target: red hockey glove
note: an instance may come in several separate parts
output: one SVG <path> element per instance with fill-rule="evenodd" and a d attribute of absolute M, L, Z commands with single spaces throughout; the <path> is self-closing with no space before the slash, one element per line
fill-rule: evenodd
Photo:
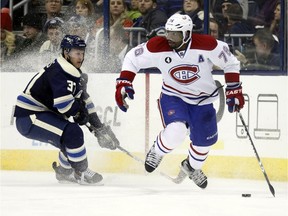
<path fill-rule="evenodd" d="M 226 92 L 226 103 L 228 106 L 228 111 L 231 113 L 238 111 L 243 108 L 245 101 L 242 92 L 242 88 L 241 83 L 237 83 L 232 85 L 228 84 L 227 83 Z"/>
<path fill-rule="evenodd" d="M 127 98 L 132 100 L 134 99 L 134 95 L 135 93 L 133 87 L 132 82 L 126 79 L 122 78 L 118 78 L 116 81 L 116 86 L 115 99 L 118 106 L 122 111 L 126 112 L 129 107 L 125 100 L 126 96 Z"/>

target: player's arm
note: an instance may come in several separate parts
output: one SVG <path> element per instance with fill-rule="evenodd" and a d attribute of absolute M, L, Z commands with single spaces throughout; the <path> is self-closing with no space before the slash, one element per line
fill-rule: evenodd
<path fill-rule="evenodd" d="M 125 100 L 125 98 L 132 99 L 134 99 L 134 96 L 135 92 L 132 84 L 135 77 L 137 73 L 140 69 L 148 68 L 154 64 L 152 55 L 151 54 L 147 48 L 147 42 L 146 44 L 142 44 L 130 50 L 126 55 L 124 59 L 121 72 L 119 78 L 116 79 L 116 86 L 115 99 L 118 106 L 122 111 L 126 112 L 129 107 Z"/>
<path fill-rule="evenodd" d="M 60 71 L 53 73 L 52 70 L 49 79 L 50 84 L 52 92 L 53 92 L 54 102 L 53 106 L 58 110 L 58 112 L 68 117 L 73 116 L 75 122 L 76 122 L 80 125 L 84 125 L 88 120 L 88 112 L 86 108 L 86 105 L 84 101 L 80 99 L 81 95 L 81 91 L 79 89 L 79 77 L 68 76 L 60 72 Z"/>
<path fill-rule="evenodd" d="M 89 127 L 90 132 L 94 134 L 98 141 L 98 144 L 103 148 L 108 148 L 113 150 L 117 148 L 118 145 L 119 147 L 119 142 L 112 130 L 110 126 L 102 124 L 96 112 L 96 110 L 93 102 L 88 92 L 87 91 L 88 79 L 88 75 L 85 73 L 81 73 L 81 75 L 79 85 L 81 91 L 82 89 L 82 93 L 80 98 L 85 102 L 87 111 L 88 111 L 88 124 L 85 124 Z"/>
<path fill-rule="evenodd" d="M 240 63 L 235 56 L 231 53 L 227 44 L 221 41 L 217 41 L 218 43 L 217 47 L 211 53 L 211 59 L 213 63 L 223 69 L 225 78 L 226 86 L 226 103 L 228 106 L 228 111 L 230 112 L 234 112 L 238 111 L 243 108 L 245 102 L 244 99 L 242 91 L 242 84 L 240 81 Z"/>

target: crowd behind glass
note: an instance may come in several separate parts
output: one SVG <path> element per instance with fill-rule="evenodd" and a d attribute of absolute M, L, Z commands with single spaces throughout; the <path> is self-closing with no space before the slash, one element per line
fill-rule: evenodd
<path fill-rule="evenodd" d="M 103 0 L 33 0 L 29 2 L 27 15 L 20 10 L 13 11 L 13 23 L 9 14 L 10 10 L 5 0 L 1 2 L 1 71 L 38 71 L 44 66 L 57 57 L 61 52 L 59 45 L 64 35 L 69 34 L 78 35 L 84 39 L 87 45 L 83 70 L 89 73 L 98 72 L 109 72 L 116 73 L 120 71 L 122 61 L 126 53 L 133 47 L 157 35 L 165 36 L 164 26 L 168 18 L 175 13 L 187 14 L 193 19 L 193 33 L 203 34 L 204 18 L 204 9 L 203 0 L 128 0 L 110 0 L 110 42 L 109 51 L 103 44 Z M 253 1 L 239 0 L 211 0 L 210 4 L 209 23 L 209 34 L 217 39 L 226 41 L 230 46 L 231 50 L 241 63 L 241 70 L 279 70 L 281 65 L 280 42 L 281 1 L 275 0 L 257 0 Z M 16 3 L 21 1 L 13 1 Z"/>

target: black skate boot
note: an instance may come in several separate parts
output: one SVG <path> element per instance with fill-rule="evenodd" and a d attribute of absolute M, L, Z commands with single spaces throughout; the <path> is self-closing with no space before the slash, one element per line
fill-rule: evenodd
<path fill-rule="evenodd" d="M 77 181 L 74 176 L 74 171 L 71 167 L 71 169 L 66 169 L 61 166 L 60 164 L 58 167 L 56 162 L 54 162 L 53 161 L 52 166 L 56 174 L 56 179 L 57 179 L 59 183 L 77 183 Z"/>
<path fill-rule="evenodd" d="M 102 185 L 101 181 L 103 180 L 103 176 L 93 171 L 88 168 L 83 172 L 75 171 L 75 173 L 74 175 L 78 183 L 82 185 L 95 184 Z"/>
<path fill-rule="evenodd" d="M 163 157 L 164 156 L 158 155 L 155 151 L 155 142 L 154 144 L 149 151 L 146 156 L 145 164 L 145 168 L 147 172 L 151 173 L 152 172 L 157 168 L 161 161 Z"/>
<path fill-rule="evenodd" d="M 189 163 L 188 159 L 186 159 L 182 161 L 181 165 L 181 169 L 187 174 L 189 178 L 193 180 L 196 185 L 203 189 L 204 189 L 208 186 L 206 185 L 208 184 L 206 175 L 201 171 L 203 170 L 198 169 L 196 170 L 191 167 Z"/>

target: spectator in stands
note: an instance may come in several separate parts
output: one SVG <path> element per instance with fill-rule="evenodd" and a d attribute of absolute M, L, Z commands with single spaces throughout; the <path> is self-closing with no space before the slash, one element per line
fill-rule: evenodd
<path fill-rule="evenodd" d="M 94 4 L 94 9 L 96 17 L 96 19 L 100 18 L 103 14 L 103 0 L 92 0 L 93 6 Z"/>
<path fill-rule="evenodd" d="M 81 16 L 85 19 L 86 19 L 86 23 L 90 30 L 93 27 L 96 20 L 95 12 L 94 7 L 91 1 L 92 0 L 76 0 L 75 3 L 75 14 Z"/>
<path fill-rule="evenodd" d="M 118 73 L 122 66 L 122 63 L 126 54 L 132 47 L 129 42 L 129 36 L 119 21 L 117 21 L 110 29 L 110 50 L 109 55 L 100 55 L 104 53 L 102 52 L 98 53 L 97 58 L 98 62 L 97 66 L 99 66 L 100 71 L 104 72 L 106 71 L 114 73 Z M 103 49 L 101 46 L 98 48 Z"/>
<path fill-rule="evenodd" d="M 281 5 L 280 1 L 278 1 L 274 10 L 274 18 L 270 24 L 269 27 L 270 31 L 279 38 L 280 25 L 281 13 Z"/>
<path fill-rule="evenodd" d="M 222 31 L 225 34 L 229 28 L 229 25 L 227 17 L 227 9 L 233 4 L 239 4 L 237 0 L 216 0 L 214 9 L 214 13 L 213 15 L 219 24 L 219 27 Z"/>
<path fill-rule="evenodd" d="M 182 14 L 186 14 L 190 16 L 193 22 L 193 31 L 200 32 L 204 31 L 203 30 L 203 22 L 199 17 L 198 15 L 200 11 L 204 11 L 202 9 L 202 0 L 184 0 L 183 3 L 183 10 L 179 13 Z"/>
<path fill-rule="evenodd" d="M 3 63 L 9 61 L 9 60 L 19 45 L 23 42 L 24 38 L 20 36 L 16 35 L 12 32 L 12 21 L 10 16 L 9 13 L 3 13 L 1 11 L 1 51 L 0 62 L 3 67 Z"/>
<path fill-rule="evenodd" d="M 121 69 L 122 63 L 124 59 L 125 54 L 132 48 L 129 44 L 129 36 L 120 23 L 115 23 L 111 29 L 110 34 L 110 44 L 112 44 L 112 46 L 110 46 L 110 55 L 117 57 L 117 59 L 119 59 L 120 64 L 120 68 L 117 69 Z"/>
<path fill-rule="evenodd" d="M 274 13 L 273 13 L 275 9 L 276 5 L 278 1 L 279 0 L 266 0 L 264 1 L 257 1 L 259 6 L 259 10 L 258 14 L 255 14 L 253 20 L 254 18 L 254 25 L 265 26 L 269 25 L 272 21 L 274 18 Z"/>
<path fill-rule="evenodd" d="M 25 39 L 23 43 L 16 52 L 17 52 L 17 55 L 24 54 L 35 53 L 39 53 L 39 50 L 43 43 L 47 40 L 47 36 L 42 32 L 42 23 L 40 22 L 41 18 L 40 14 L 35 14 L 27 13 L 23 18 L 23 23 L 22 21 L 23 29 L 23 33 L 26 38 Z"/>
<path fill-rule="evenodd" d="M 135 21 L 133 26 L 145 28 L 148 33 L 150 33 L 152 30 L 162 26 L 165 26 L 165 24 L 167 20 L 168 19 L 166 14 L 164 11 L 157 7 L 157 3 L 156 0 L 139 0 L 138 3 L 138 8 L 142 15 L 141 17 L 140 17 Z"/>
<path fill-rule="evenodd" d="M 119 20 L 123 27 L 130 27 L 133 25 L 133 21 L 128 17 L 127 12 L 127 6 L 124 0 L 110 0 L 110 27 L 114 25 L 115 22 Z M 104 17 L 102 15 L 102 17 L 96 20 L 96 31 L 100 28 L 104 27 L 103 26 L 104 21 Z"/>
<path fill-rule="evenodd" d="M 60 18 L 56 17 L 48 21 L 44 27 L 44 33 L 46 33 L 48 40 L 44 42 L 40 49 L 39 53 L 41 53 L 43 58 L 42 57 L 43 61 L 48 63 L 52 60 L 58 57 L 58 56 L 60 52 L 60 44 L 64 36 L 63 27 L 64 21 Z"/>
<path fill-rule="evenodd" d="M 210 18 L 209 23 L 209 25 L 210 35 L 216 39 L 221 40 L 223 40 L 223 35 L 220 30 L 219 27 L 218 23 L 217 22 L 214 18 Z"/>
<path fill-rule="evenodd" d="M 227 32 L 227 33 L 232 34 L 254 34 L 255 32 L 255 27 L 250 23 L 243 19 L 243 11 L 242 7 L 238 4 L 233 4 L 227 9 L 226 14 L 230 27 Z"/>
<path fill-rule="evenodd" d="M 127 15 L 134 23 L 134 19 L 135 20 L 141 16 L 141 14 L 139 10 L 138 9 L 138 0 L 131 0 L 130 3 L 127 3 Z"/>
<path fill-rule="evenodd" d="M 65 16 L 61 13 L 63 2 L 63 0 L 45 0 L 45 13 L 42 18 L 42 26 L 44 26 L 46 22 L 55 17 L 65 18 L 63 17 Z"/>
<path fill-rule="evenodd" d="M 242 7 L 238 4 L 234 4 L 230 5 L 226 12 L 228 23 L 230 27 L 227 31 L 226 34 L 254 34 L 256 30 L 254 26 L 249 22 L 247 20 L 243 19 L 243 11 Z M 231 50 L 233 53 L 233 50 L 238 49 L 242 50 L 242 46 L 243 46 L 247 45 L 245 44 L 250 40 L 245 37 L 241 37 L 241 44 L 238 39 L 240 37 L 234 37 L 233 39 L 231 38 L 227 38 L 226 41 L 229 45 L 231 45 L 232 50 Z"/>
<path fill-rule="evenodd" d="M 80 37 L 87 43 L 90 36 L 89 28 L 86 22 L 87 20 L 83 17 L 79 15 L 74 15 L 76 16 L 72 16 L 65 24 L 65 32 L 70 35 L 76 35 Z"/>
<path fill-rule="evenodd" d="M 269 29 L 265 28 L 266 29 L 261 29 L 257 30 L 253 37 L 254 50 L 249 52 L 246 51 L 246 56 L 237 50 L 236 49 L 237 58 L 242 64 L 242 69 L 261 70 L 279 70 L 280 68 L 280 63 L 279 44 L 275 39 Z"/>

